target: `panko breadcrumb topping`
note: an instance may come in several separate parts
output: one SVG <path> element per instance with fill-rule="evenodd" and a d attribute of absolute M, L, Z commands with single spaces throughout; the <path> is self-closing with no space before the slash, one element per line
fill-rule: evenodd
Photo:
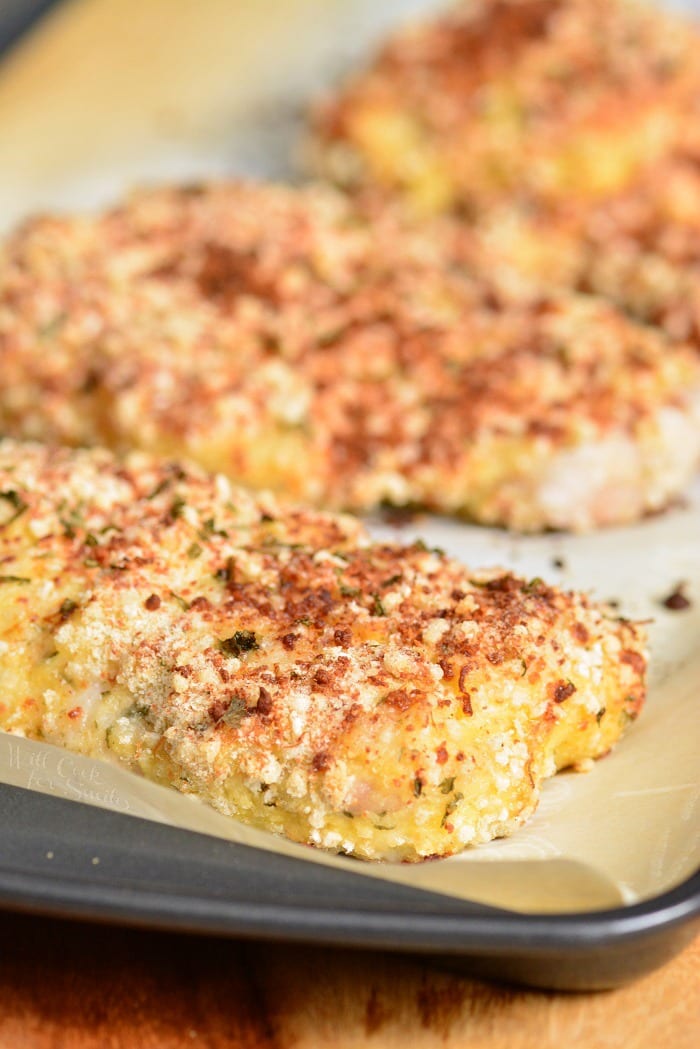
<path fill-rule="evenodd" d="M 137 452 L 121 462 L 106 452 L 56 450 L 5 441 L 0 449 L 0 726 L 93 756 L 118 758 L 151 778 L 197 796 L 226 814 L 303 842 L 369 859 L 415 859 L 446 855 L 512 831 L 534 810 L 544 777 L 607 752 L 644 701 L 646 661 L 644 630 L 589 599 L 499 570 L 470 570 L 418 542 L 406 547 L 372 543 L 357 520 L 279 505 L 271 495 L 256 495 L 176 461 L 158 461 Z"/>
<path fill-rule="evenodd" d="M 670 154 L 626 189 L 590 210 L 550 220 L 555 239 L 566 238 L 566 249 L 571 257 L 575 284 L 582 289 L 606 296 L 644 322 L 661 326 L 674 340 L 687 340 L 700 349 L 700 109 L 698 105 L 696 142 Z"/>
<path fill-rule="evenodd" d="M 700 105 L 694 142 L 690 139 L 637 177 L 627 188 L 591 205 L 573 201 L 556 208 L 524 209 L 516 203 L 503 205 L 485 214 L 470 229 L 462 228 L 458 249 L 466 261 L 493 274 L 495 279 L 535 289 L 572 289 L 605 297 L 639 321 L 662 329 L 669 338 L 700 348 Z"/>
<path fill-rule="evenodd" d="M 424 507 L 518 529 L 585 528 L 631 520 L 665 506 L 685 486 L 700 456 L 700 363 L 694 354 L 595 298 L 561 293 L 528 299 L 490 276 L 469 274 L 458 260 L 459 229 L 449 222 L 427 226 L 414 223 L 390 205 L 359 210 L 331 189 L 244 184 L 217 184 L 145 191 L 95 218 L 35 218 L 12 235 L 0 251 L 0 432 L 18 437 L 183 455 L 254 488 L 270 488 L 311 504 L 358 511 L 384 504 Z"/>
<path fill-rule="evenodd" d="M 554 288 L 583 291 L 608 298 L 643 323 L 660 326 L 673 340 L 700 344 L 700 37 L 699 26 L 653 4 L 632 0 L 466 0 L 430 20 L 397 32 L 369 65 L 314 110 L 314 154 L 317 167 L 336 181 L 370 196 L 401 196 L 421 212 L 454 212 L 475 237 L 468 253 L 473 266 L 520 287 L 529 280 L 550 294 Z"/>
<path fill-rule="evenodd" d="M 463 0 L 430 20 L 401 30 L 388 40 L 374 60 L 314 111 L 315 165 L 338 182 L 355 188 L 368 185 L 403 194 L 423 213 L 453 209 L 471 217 L 485 205 L 513 197 L 550 202 L 577 197 L 589 200 L 622 188 L 639 171 L 685 137 L 691 100 L 699 85 L 697 58 L 700 36 L 694 25 L 652 5 L 630 0 Z"/>

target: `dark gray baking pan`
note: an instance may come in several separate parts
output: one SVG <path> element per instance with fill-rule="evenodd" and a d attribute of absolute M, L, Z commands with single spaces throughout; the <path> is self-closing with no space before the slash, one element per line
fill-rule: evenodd
<path fill-rule="evenodd" d="M 0 54 L 19 38 L 35 21 L 51 7 L 55 5 L 56 0 L 0 0 Z"/>
<path fill-rule="evenodd" d="M 664 963 L 692 938 L 700 926 L 700 871 L 674 890 L 638 905 L 578 915 L 527 915 L 491 908 L 358 876 L 203 835 L 0 784 L 0 906 L 14 910 L 200 933 L 412 952 L 430 956 L 478 976 L 541 987 L 570 990 L 601 989 L 623 984 Z"/>

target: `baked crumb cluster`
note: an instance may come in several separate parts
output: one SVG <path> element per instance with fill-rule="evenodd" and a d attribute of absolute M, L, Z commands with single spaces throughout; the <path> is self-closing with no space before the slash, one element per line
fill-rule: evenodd
<path fill-rule="evenodd" d="M 450 208 L 472 217 L 482 207 L 504 199 L 555 201 L 577 196 L 590 199 L 621 189 L 639 168 L 652 162 L 686 135 L 689 101 L 698 88 L 697 56 L 700 36 L 692 25 L 649 4 L 612 0 L 465 0 L 432 19 L 394 34 L 370 64 L 314 111 L 314 162 L 335 180 L 354 187 L 363 185 L 402 192 L 422 213 Z"/>
<path fill-rule="evenodd" d="M 607 297 L 646 323 L 661 327 L 675 341 L 687 341 L 700 349 L 700 109 L 699 105 L 697 142 L 666 157 L 623 192 L 610 198 L 591 211 L 560 218 L 552 224 L 554 238 L 565 237 L 570 255 L 575 258 L 574 271 L 578 287 Z"/>
<path fill-rule="evenodd" d="M 528 297 L 482 270 L 469 274 L 460 258 L 459 231 L 449 222 L 426 227 L 389 206 L 357 209 L 333 190 L 233 183 L 144 192 L 96 218 L 39 218 L 25 225 L 5 243 L 0 258 L 0 430 L 15 436 L 187 456 L 254 488 L 269 487 L 315 505 L 363 511 L 383 503 L 420 506 L 524 530 L 552 527 L 581 529 L 632 519 L 666 505 L 688 481 L 700 453 L 700 363 L 689 350 L 634 322 L 603 301 L 564 293 Z"/>
<path fill-rule="evenodd" d="M 355 519 L 282 506 L 270 495 L 252 495 L 221 476 L 135 453 L 122 462 L 105 452 L 56 450 L 6 441 L 0 445 L 0 650 L 13 655 L 0 661 L 0 723 L 5 729 L 97 756 L 113 755 L 150 777 L 196 795 L 226 813 L 306 842 L 374 859 L 409 859 L 445 854 L 514 830 L 536 806 L 541 781 L 561 767 L 584 762 L 610 749 L 643 702 L 646 659 L 643 629 L 585 598 L 498 570 L 473 572 L 419 542 L 407 547 L 373 544 Z"/>
<path fill-rule="evenodd" d="M 479 222 L 459 230 L 458 256 L 477 270 L 489 271 L 493 278 L 530 295 L 574 290 L 606 299 L 633 318 L 660 331 L 673 342 L 700 348 L 700 140 L 696 148 L 676 149 L 620 191 L 592 205 L 574 201 L 556 208 L 524 209 L 516 204 L 505 204 L 484 213 Z"/>
<path fill-rule="evenodd" d="M 371 198 L 400 197 L 420 213 L 451 212 L 473 236 L 462 239 L 472 266 L 521 287 L 531 280 L 539 290 L 574 289 L 605 297 L 643 322 L 661 327 L 671 339 L 700 345 L 699 243 L 700 185 L 700 35 L 697 25 L 651 3 L 621 0 L 465 0 L 432 19 L 394 34 L 375 58 L 314 110 L 312 158 L 316 168 L 342 185 Z"/>

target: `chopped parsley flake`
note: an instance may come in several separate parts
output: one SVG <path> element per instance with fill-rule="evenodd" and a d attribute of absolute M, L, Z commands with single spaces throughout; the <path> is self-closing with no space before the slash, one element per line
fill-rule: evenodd
<path fill-rule="evenodd" d="M 447 805 L 444 812 L 441 822 L 441 826 L 444 827 L 448 819 L 456 810 L 460 801 L 463 800 L 463 794 L 458 792 L 454 796 Z"/>
<path fill-rule="evenodd" d="M 12 523 L 16 520 L 28 509 L 28 505 L 21 497 L 17 491 L 13 490 L 0 492 L 0 498 L 9 503 L 14 510 L 14 512 L 7 520 L 3 522 L 3 527 Z"/>
<path fill-rule="evenodd" d="M 172 598 L 178 603 L 183 611 L 188 611 L 190 606 L 188 602 L 181 596 L 177 594 L 171 590 L 169 593 Z"/>
<path fill-rule="evenodd" d="M 248 630 L 241 630 L 235 632 L 230 638 L 222 639 L 219 643 L 219 648 L 225 655 L 239 657 L 244 653 L 258 649 L 259 645 L 255 633 Z"/>

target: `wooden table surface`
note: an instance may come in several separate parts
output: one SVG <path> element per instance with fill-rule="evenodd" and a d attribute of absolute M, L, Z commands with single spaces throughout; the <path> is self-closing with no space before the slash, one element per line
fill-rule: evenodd
<path fill-rule="evenodd" d="M 663 969 L 619 991 L 580 995 L 550 994 L 498 987 L 437 970 L 420 961 L 398 956 L 218 940 L 83 924 L 8 914 L 0 916 L 0 1049 L 309 1049 L 359 1047 L 470 1049 L 604 1049 L 693 1049 L 700 1044 L 700 938 Z"/>

